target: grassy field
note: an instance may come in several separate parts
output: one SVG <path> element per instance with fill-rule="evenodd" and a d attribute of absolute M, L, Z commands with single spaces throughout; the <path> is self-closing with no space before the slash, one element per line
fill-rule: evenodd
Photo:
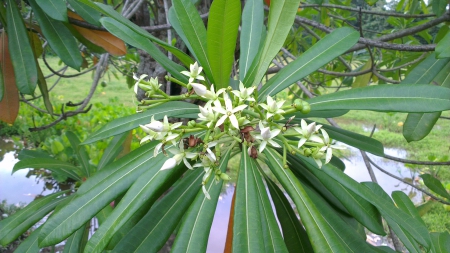
<path fill-rule="evenodd" d="M 373 126 L 376 125 L 376 131 L 372 137 L 383 143 L 385 147 L 390 147 L 403 149 L 407 151 L 407 158 L 410 159 L 426 161 L 430 160 L 435 161 L 445 161 L 449 159 L 450 151 L 450 120 L 442 119 L 438 121 L 430 135 L 418 142 L 407 143 L 402 134 L 402 127 L 406 118 L 406 114 L 396 113 L 380 113 L 364 111 L 353 111 L 343 116 L 335 119 L 342 128 L 362 134 L 369 135 Z M 92 100 L 93 103 L 100 102 L 104 104 L 108 104 L 112 103 L 119 106 L 134 107 L 136 103 L 132 89 L 128 89 L 125 78 L 116 79 L 110 69 L 102 80 L 106 82 L 106 87 L 99 86 L 96 91 Z M 52 103 L 59 103 L 70 101 L 77 102 L 84 98 L 88 91 L 92 80 L 92 73 L 79 77 L 61 80 L 59 84 L 52 90 Z M 433 231 L 441 231 L 450 230 L 450 216 L 442 204 L 432 205 L 430 210 L 423 217 L 428 227 Z M 442 180 L 445 185 L 450 188 L 450 171 L 448 167 L 440 167 L 408 165 L 411 169 L 419 171 L 423 173 L 432 173 Z M 50 63 L 55 69 L 59 69 L 57 59 L 50 58 Z M 53 77 L 48 80 L 48 85 L 50 88 L 57 77 Z M 42 63 L 44 76 L 50 73 Z M 64 74 L 73 74 L 78 72 L 75 70 L 69 70 Z M 278 97 L 287 98 L 287 92 L 283 92 Z M 450 112 L 445 112 L 443 116 L 450 117 Z M 114 102 L 110 102 L 112 98 L 116 98 Z M 121 77 L 121 73 L 116 74 Z"/>

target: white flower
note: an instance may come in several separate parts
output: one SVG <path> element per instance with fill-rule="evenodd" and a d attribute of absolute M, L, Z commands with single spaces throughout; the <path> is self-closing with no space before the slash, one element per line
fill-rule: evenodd
<path fill-rule="evenodd" d="M 163 165 L 160 170 L 165 170 L 174 168 L 177 164 L 177 162 L 175 158 L 170 158 L 168 159 L 167 159 Z"/>
<path fill-rule="evenodd" d="M 238 97 L 240 101 L 255 101 L 255 99 L 250 95 L 254 92 L 255 88 L 256 87 L 245 88 L 242 82 L 240 81 L 239 87 L 239 91 L 235 90 L 232 91 L 233 94 Z"/>
<path fill-rule="evenodd" d="M 181 74 L 183 74 L 189 77 L 189 83 L 192 83 L 195 79 L 200 80 L 205 80 L 203 76 L 200 75 L 200 74 L 202 71 L 202 67 L 199 67 L 197 62 L 194 62 L 196 63 L 190 65 L 190 72 L 186 71 L 181 71 Z"/>
<path fill-rule="evenodd" d="M 259 153 L 263 153 L 262 152 L 265 148 L 267 144 L 268 143 L 269 143 L 274 147 L 280 148 L 281 147 L 279 144 L 272 140 L 274 137 L 278 135 L 281 131 L 280 129 L 275 129 L 271 131 L 270 132 L 270 127 L 264 127 L 261 121 L 259 122 L 259 126 L 261 133 L 261 134 L 256 135 L 255 138 L 262 140 L 259 147 Z"/>
<path fill-rule="evenodd" d="M 205 107 L 203 107 L 199 106 L 200 113 L 198 115 L 199 118 L 198 119 L 202 121 L 208 121 L 207 125 L 209 128 L 211 124 L 216 118 L 216 113 L 214 113 L 214 112 L 211 105 L 211 101 L 208 101 L 205 105 Z"/>
<path fill-rule="evenodd" d="M 150 133 L 152 133 L 149 131 L 158 132 L 162 132 L 164 127 L 164 124 L 162 122 L 154 120 L 154 116 L 152 116 L 151 122 L 148 124 L 144 125 L 140 125 L 140 126 L 145 132 Z"/>
<path fill-rule="evenodd" d="M 345 149 L 345 147 L 337 145 L 332 144 L 328 134 L 324 129 L 320 129 L 320 130 L 322 134 L 325 146 L 320 149 L 321 152 L 325 152 L 326 156 L 325 157 L 325 164 L 329 163 L 332 157 L 332 149 Z"/>
<path fill-rule="evenodd" d="M 223 124 L 228 117 L 230 121 L 233 126 L 237 129 L 239 129 L 239 124 L 237 119 L 234 113 L 236 113 L 246 108 L 248 106 L 246 105 L 241 105 L 234 108 L 232 106 L 232 102 L 229 97 L 228 94 L 224 93 L 223 95 L 225 103 L 225 109 L 222 107 L 218 101 L 216 101 L 215 106 L 213 109 L 214 110 L 224 115 L 217 121 L 216 126 L 217 127 Z"/>
<path fill-rule="evenodd" d="M 190 83 L 194 90 L 197 95 L 204 97 L 204 96 L 207 92 L 207 88 L 204 85 L 196 83 Z"/>
<path fill-rule="evenodd" d="M 302 119 L 301 122 L 301 128 L 297 127 L 294 127 L 294 130 L 301 134 L 302 136 L 299 141 L 298 146 L 299 149 L 305 142 L 309 140 L 320 143 L 323 143 L 323 141 L 319 136 L 314 134 L 315 133 L 322 127 L 322 125 L 318 125 L 317 126 L 315 122 L 313 122 L 308 125 L 304 119 Z"/>
<path fill-rule="evenodd" d="M 283 100 L 276 102 L 276 101 L 271 98 L 273 97 L 268 96 L 267 99 L 267 104 L 261 104 L 259 105 L 265 109 L 267 114 L 266 119 L 268 119 L 274 115 L 284 113 L 284 110 L 281 109 L 285 101 Z"/>
<path fill-rule="evenodd" d="M 184 149 L 184 146 L 182 142 L 181 141 L 178 148 L 172 148 L 168 151 L 175 155 L 174 156 L 173 158 L 177 161 L 177 164 L 180 164 L 182 160 L 183 161 L 186 167 L 192 170 L 193 169 L 192 165 L 188 162 L 187 158 L 191 159 L 197 156 L 198 154 L 190 152 L 186 152 Z"/>
<path fill-rule="evenodd" d="M 214 85 L 211 85 L 210 90 L 206 91 L 206 95 L 205 93 L 204 97 L 209 99 L 213 101 L 214 101 L 218 100 L 218 96 L 226 90 L 223 88 L 218 90 L 216 94 L 215 90 Z"/>
<path fill-rule="evenodd" d="M 137 77 L 136 73 L 133 73 L 133 79 L 135 79 L 137 81 L 134 86 L 134 91 L 137 95 L 138 91 L 138 86 L 141 81 L 142 80 L 148 76 L 149 75 L 143 74 L 138 77 Z"/>

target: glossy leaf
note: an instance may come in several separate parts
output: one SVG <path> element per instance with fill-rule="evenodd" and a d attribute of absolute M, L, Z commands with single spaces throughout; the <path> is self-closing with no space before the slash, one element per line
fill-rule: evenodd
<path fill-rule="evenodd" d="M 368 86 L 371 78 L 373 74 L 370 71 L 369 73 L 357 76 L 352 84 L 351 88 L 358 88 Z M 358 70 L 363 71 L 368 70 L 372 68 L 372 61 L 368 61 Z"/>
<path fill-rule="evenodd" d="M 157 38 L 141 28 L 129 20 L 125 18 L 110 6 L 97 2 L 93 2 L 89 0 L 77 0 L 80 2 L 96 10 L 106 16 L 110 17 L 123 24 L 127 26 L 135 32 L 157 44 L 170 52 L 182 62 L 187 67 L 194 62 L 188 55 L 179 49 Z"/>
<path fill-rule="evenodd" d="M 416 220 L 421 221 L 425 224 L 421 218 L 421 217 L 418 210 L 415 206 L 414 204 L 408 196 L 402 191 L 395 191 L 393 192 L 392 193 L 392 197 L 395 202 L 396 206 L 402 210 L 410 215 L 410 216 L 415 218 Z"/>
<path fill-rule="evenodd" d="M 436 253 L 445 253 L 450 252 L 450 235 L 447 231 L 439 233 L 435 232 L 434 232 L 430 234 L 431 240 L 432 240 L 435 252 Z"/>
<path fill-rule="evenodd" d="M 265 252 L 289 252 L 285 244 L 276 218 L 275 217 L 271 203 L 268 196 L 266 188 L 261 177 L 260 171 L 256 170 L 258 165 L 256 161 L 251 160 L 253 168 L 251 171 L 252 174 L 256 183 L 257 194 L 259 198 L 260 204 L 259 208 L 260 212 L 261 220 L 261 224 L 263 235 L 265 248 Z"/>
<path fill-rule="evenodd" d="M 50 96 L 48 88 L 47 83 L 37 59 L 35 61 L 38 73 L 38 87 L 42 96 L 42 98 L 44 102 L 45 107 L 50 114 L 53 114 L 53 107 L 51 103 Z"/>
<path fill-rule="evenodd" d="M 40 227 L 35 230 L 16 248 L 14 252 L 17 253 L 39 253 L 40 251 L 40 249 L 38 245 L 38 238 L 41 228 L 42 227 Z"/>
<path fill-rule="evenodd" d="M 67 0 L 67 1 L 70 5 L 76 12 L 79 15 L 85 20 L 91 24 L 98 26 L 101 26 L 99 20 L 101 17 L 100 13 L 96 10 L 88 5 L 87 5 L 80 1 L 76 0 Z"/>
<path fill-rule="evenodd" d="M 243 145 L 241 154 L 241 158 L 239 170 L 236 187 L 236 194 L 234 214 L 233 238 L 232 245 L 233 252 L 264 252 L 264 241 L 261 224 L 260 210 L 259 212 L 260 205 L 257 190 L 257 186 L 253 174 L 254 166 L 250 160 L 251 159 L 247 152 L 247 148 Z"/>
<path fill-rule="evenodd" d="M 241 13 L 241 4 L 240 0 L 214 0 L 209 11 L 207 38 L 207 55 L 210 63 L 216 89 L 229 87 L 228 85 L 234 60 L 234 54 L 240 21 Z"/>
<path fill-rule="evenodd" d="M 450 89 L 427 85 L 418 84 L 400 85 L 378 85 L 361 88 L 342 91 L 313 98 L 308 101 L 314 110 L 365 110 L 389 112 L 433 112 L 446 110 L 450 110 Z"/>
<path fill-rule="evenodd" d="M 322 39 L 315 44 L 295 60 L 282 69 L 265 84 L 264 84 L 259 93 L 258 98 L 259 101 L 265 101 L 267 96 L 272 96 L 283 90 L 295 82 L 305 77 L 315 71 L 352 47 L 359 40 L 359 33 L 349 27 L 334 30 L 333 32 Z M 319 110 L 321 109 L 314 108 L 311 104 L 311 109 Z M 341 108 L 333 108 L 337 110 Z"/>
<path fill-rule="evenodd" d="M 297 170 L 296 162 L 304 165 L 306 169 L 316 177 L 324 187 L 336 197 L 345 208 L 348 213 L 371 231 L 377 234 L 383 235 L 385 234 L 379 211 L 371 204 L 338 182 L 337 182 L 331 177 L 315 167 L 310 163 L 306 162 L 311 160 L 307 160 L 299 159 L 301 156 L 287 156 L 294 166 L 291 170 Z M 312 180 L 312 176 L 310 176 L 302 169 L 299 173 L 306 173 L 308 180 Z M 316 187 L 313 183 L 312 185 Z"/>
<path fill-rule="evenodd" d="M 274 150 L 267 148 L 263 151 L 267 158 L 269 167 L 278 180 L 294 202 L 299 213 L 303 224 L 307 232 L 314 250 L 318 252 L 346 252 L 346 248 L 342 245 L 342 241 L 338 239 L 335 233 L 323 218 L 320 212 L 308 196 L 293 173 L 288 169 L 284 169 L 284 167 L 281 163 L 281 157 Z"/>
<path fill-rule="evenodd" d="M 433 13 L 435 13 L 438 17 L 445 13 L 446 12 L 446 8 L 448 4 L 448 1 L 446 0 L 434 0 L 432 3 L 432 7 Z"/>
<path fill-rule="evenodd" d="M 36 0 L 29 0 L 30 5 L 33 9 L 35 16 L 39 23 L 43 34 L 51 47 L 64 63 L 73 68 L 79 70 L 82 63 L 82 58 L 80 53 L 78 47 L 77 43 L 70 32 L 63 23 L 59 21 L 53 20 L 37 5 Z"/>
<path fill-rule="evenodd" d="M 1 74 L 0 87 L 0 104 L 0 121 L 3 121 L 9 124 L 13 124 L 18 115 L 19 109 L 19 93 L 16 85 L 16 81 L 13 66 L 12 64 L 8 47 L 8 40 L 6 34 L 3 32 L 0 37 L 0 69 Z"/>
<path fill-rule="evenodd" d="M 278 1 L 274 1 L 270 6 L 268 21 L 268 29 L 261 55 L 259 58 L 258 67 L 254 69 L 256 74 L 252 82 L 252 86 L 257 86 L 261 80 L 272 61 L 283 45 L 293 23 L 300 1 L 298 0 L 280 0 Z M 247 73 L 247 75 L 252 75 L 251 73 Z"/>
<path fill-rule="evenodd" d="M 186 69 L 172 61 L 164 54 L 152 43 L 148 41 L 148 39 L 135 32 L 128 27 L 111 18 L 106 17 L 100 20 L 103 26 L 110 32 L 116 36 L 123 39 L 127 43 L 135 47 L 142 49 L 148 53 L 160 64 L 170 73 L 176 78 L 184 82 L 187 82 L 187 76 L 180 74 L 181 70 L 182 71 Z"/>
<path fill-rule="evenodd" d="M 409 232 L 412 237 L 421 244 L 427 248 L 429 248 L 430 244 L 427 228 L 421 223 L 394 206 L 392 201 L 388 202 L 384 201 L 382 197 L 378 195 L 379 192 L 376 193 L 355 181 L 341 171 L 331 166 L 325 165 L 320 169 L 329 175 L 348 189 L 352 191 L 372 204 L 380 211 L 383 217 L 387 217 L 404 229 Z"/>
<path fill-rule="evenodd" d="M 0 244 L 4 246 L 8 245 L 34 225 L 55 208 L 58 204 L 62 202 L 65 198 L 57 198 L 68 191 L 61 191 L 37 199 L 33 201 L 24 208 L 15 213 L 11 216 L 7 218 L 0 221 Z"/>
<path fill-rule="evenodd" d="M 49 170 L 60 174 L 73 179 L 77 181 L 81 181 L 80 172 L 79 168 L 69 163 L 59 160 L 52 158 L 29 158 L 31 159 L 22 160 L 16 163 L 13 168 L 13 173 L 21 169 L 25 169 L 29 168 L 40 169 L 44 168 Z"/>
<path fill-rule="evenodd" d="M 107 205 L 108 205 L 118 196 L 126 191 L 144 172 L 148 172 L 150 162 L 153 166 L 153 170 L 159 170 L 165 160 L 162 156 L 153 157 L 154 143 L 149 143 L 140 147 L 128 155 L 108 165 L 84 183 L 80 187 L 76 194 L 77 197 L 58 212 L 51 216 L 44 225 L 40 238 L 40 243 L 46 245 L 50 245 L 58 243 L 72 234 L 93 217 Z"/>
<path fill-rule="evenodd" d="M 210 195 L 211 199 L 208 199 L 202 191 L 198 192 L 197 195 L 181 221 L 181 224 L 177 232 L 177 236 L 172 247 L 172 252 L 182 252 L 189 253 L 206 252 L 209 234 L 213 220 L 219 196 L 222 188 L 223 182 L 222 180 L 218 183 L 211 179 L 205 187 Z M 230 148 L 221 156 L 219 167 L 222 172 L 225 173 L 227 168 L 228 162 L 232 149 Z"/>
<path fill-rule="evenodd" d="M 450 195 L 446 190 L 442 184 L 438 179 L 433 176 L 429 174 L 423 174 L 419 176 L 423 179 L 424 183 L 429 189 L 443 197 L 450 199 Z"/>
<path fill-rule="evenodd" d="M 97 166 L 97 170 L 101 169 L 108 164 L 116 159 L 118 154 L 123 150 L 123 143 L 129 134 L 128 132 L 124 132 L 122 133 L 117 135 L 113 137 L 113 138 L 109 143 L 102 156 Z"/>
<path fill-rule="evenodd" d="M 18 159 L 20 160 L 24 160 L 30 158 L 53 158 L 45 152 L 38 150 L 30 150 L 22 149 L 18 154 Z"/>
<path fill-rule="evenodd" d="M 204 173 L 201 169 L 188 172 L 174 188 L 151 208 L 150 210 L 139 222 L 120 242 L 114 249 L 112 253 L 123 252 L 156 252 L 162 248 L 174 230 L 199 191 L 201 187 L 202 175 Z"/>
<path fill-rule="evenodd" d="M 266 178 L 267 185 L 271 195 L 272 200 L 276 209 L 276 213 L 282 229 L 284 241 L 290 253 L 306 253 L 313 252 L 312 246 L 310 242 L 307 234 L 301 223 L 299 221 L 296 214 L 292 208 L 290 203 L 287 199 L 283 192 L 270 179 Z"/>
<path fill-rule="evenodd" d="M 7 8 L 6 17 L 7 21 L 6 26 L 8 37 L 8 46 L 11 59 L 14 70 L 14 74 L 17 87 L 21 93 L 32 95 L 35 89 L 38 77 L 32 49 L 23 20 L 21 16 L 14 0 L 7 0 Z"/>
<path fill-rule="evenodd" d="M 428 57 L 416 66 L 406 77 L 401 83 L 405 84 L 428 83 L 443 86 L 445 80 L 448 76 L 448 66 L 450 59 L 436 59 L 436 53 L 431 53 Z M 403 135 L 408 142 L 413 141 L 418 141 L 428 135 L 439 117 L 441 113 L 439 111 L 434 113 L 409 113 L 404 123 L 403 130 Z"/>
<path fill-rule="evenodd" d="M 146 172 L 142 174 L 130 188 L 102 225 L 90 239 L 86 246 L 85 251 L 95 253 L 101 253 L 115 233 L 119 231 L 124 224 L 128 222 L 129 218 L 143 205 L 147 205 L 157 200 L 166 190 L 170 188 L 175 181 L 182 175 L 185 170 L 184 164 L 168 170 L 160 170 L 162 163 L 158 164 L 154 163 Z M 161 154 L 159 156 L 163 163 L 168 159 Z"/>
<path fill-rule="evenodd" d="M 122 56 L 126 54 L 126 46 L 124 42 L 109 32 L 103 31 L 93 30 L 74 25 L 71 26 L 77 30 L 79 34 L 80 34 L 86 39 L 92 43 L 102 48 L 112 55 L 117 56 Z M 77 20 L 84 21 L 81 17 L 71 11 L 67 14 L 72 18 Z"/>
<path fill-rule="evenodd" d="M 207 42 L 207 33 L 202 20 L 196 8 L 191 0 L 172 0 L 172 8 L 173 8 L 180 26 L 184 35 L 187 39 L 186 44 L 191 52 L 193 53 L 198 62 L 203 68 L 208 79 L 213 83 L 213 76 L 211 70 L 211 65 L 208 59 L 208 54 L 206 40 Z M 175 27 L 174 27 L 177 33 L 180 31 Z"/>
<path fill-rule="evenodd" d="M 88 137 L 82 144 L 87 144 L 103 139 L 128 131 L 133 129 L 141 125 L 148 124 L 150 121 L 152 116 L 154 116 L 155 120 L 161 120 L 166 114 L 168 117 L 173 116 L 183 116 L 187 114 L 199 113 L 198 106 L 190 103 L 182 102 L 168 102 L 161 106 L 150 109 L 144 112 L 120 118 L 112 121 L 105 125 L 100 129 L 96 132 Z"/>
<path fill-rule="evenodd" d="M 317 111 L 312 109 L 310 113 L 306 114 L 300 113 L 302 112 L 297 112 L 290 114 L 286 114 L 286 116 L 295 115 L 297 119 L 298 118 L 331 118 L 338 117 L 344 115 L 350 111 L 348 110 L 342 110 L 322 111 Z"/>
<path fill-rule="evenodd" d="M 78 253 L 83 252 L 85 244 L 86 244 L 88 237 L 90 228 L 90 224 L 88 223 L 84 226 L 83 226 L 79 229 L 67 239 L 64 245 L 64 249 L 63 253 Z"/>
<path fill-rule="evenodd" d="M 246 74 L 256 57 L 260 48 L 254 45 L 261 45 L 263 37 L 263 33 L 261 31 L 265 29 L 263 20 L 264 16 L 263 2 L 258 0 L 250 0 L 245 2 L 245 4 L 242 15 L 242 23 L 240 37 L 240 47 L 239 70 L 239 77 L 242 82 Z"/>
<path fill-rule="evenodd" d="M 89 161 L 90 159 L 85 147 L 80 145 L 80 141 L 76 135 L 72 132 L 67 130 L 66 135 L 66 136 L 71 144 L 72 147 L 78 159 L 78 160 L 81 164 L 81 168 L 83 172 L 83 176 L 88 177 L 90 176 L 90 165 Z"/>
<path fill-rule="evenodd" d="M 443 58 L 449 58 L 450 56 L 450 48 L 449 50 L 448 45 L 450 42 L 450 32 L 448 32 L 445 36 L 445 37 L 440 40 L 436 46 L 436 50 L 435 48 L 436 54 L 436 58 L 442 59 Z M 436 0 L 438 1 L 445 2 L 445 0 L 444 1 L 440 0 Z M 447 5 L 447 3 L 444 4 Z"/>
<path fill-rule="evenodd" d="M 51 0 L 47 1 L 37 0 L 36 2 L 42 11 L 44 11 L 46 15 L 47 15 L 53 19 L 59 21 L 68 22 L 67 11 L 66 5 L 65 1 L 61 0 Z"/>

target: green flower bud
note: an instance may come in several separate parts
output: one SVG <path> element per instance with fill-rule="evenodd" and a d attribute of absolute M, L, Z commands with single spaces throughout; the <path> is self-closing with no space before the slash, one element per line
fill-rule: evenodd
<path fill-rule="evenodd" d="M 284 166 L 285 169 L 288 169 L 289 167 L 286 163 Z"/>
<path fill-rule="evenodd" d="M 227 174 L 223 173 L 220 175 L 220 178 L 225 181 L 229 181 L 231 179 Z"/>
<path fill-rule="evenodd" d="M 147 91 L 151 91 L 152 89 L 152 87 L 148 85 L 142 84 L 144 83 L 139 83 L 138 85 L 142 90 Z"/>
<path fill-rule="evenodd" d="M 299 110 L 299 111 L 303 109 L 303 101 L 299 99 L 296 99 L 294 102 L 293 106 L 298 110 Z"/>
<path fill-rule="evenodd" d="M 243 125 L 245 120 L 246 120 L 246 117 L 240 117 L 238 120 L 239 126 L 242 126 Z"/>
<path fill-rule="evenodd" d="M 305 101 L 303 101 L 303 107 L 300 111 L 302 112 L 300 113 L 307 114 L 311 111 L 311 109 L 309 103 L 308 103 Z"/>
<path fill-rule="evenodd" d="M 304 151 L 304 155 L 307 157 L 311 156 L 312 152 L 311 149 L 307 148 L 305 148 Z"/>
<path fill-rule="evenodd" d="M 297 154 L 296 153 L 296 151 L 292 150 L 290 153 L 293 155 Z"/>
<path fill-rule="evenodd" d="M 191 127 L 195 127 L 196 125 L 196 124 L 195 120 L 192 120 L 188 122 L 188 126 Z"/>
<path fill-rule="evenodd" d="M 282 118 L 283 117 L 279 114 L 275 114 L 273 117 L 274 120 L 281 120 Z"/>

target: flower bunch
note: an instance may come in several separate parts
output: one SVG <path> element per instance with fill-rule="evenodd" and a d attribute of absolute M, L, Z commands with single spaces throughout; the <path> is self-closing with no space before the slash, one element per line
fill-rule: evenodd
<path fill-rule="evenodd" d="M 291 124 L 291 122 L 299 122 L 292 117 L 284 121 L 284 116 L 299 111 L 306 114 L 311 110 L 307 101 L 297 100 L 291 105 L 285 105 L 285 100 L 277 100 L 269 96 L 266 98 L 266 102 L 258 102 L 257 93 L 255 87 L 246 87 L 241 81 L 238 89 L 234 90 L 230 87 L 215 90 L 214 85 L 206 86 L 205 79 L 201 74 L 202 69 L 197 63 L 190 65 L 190 71 L 180 72 L 189 77 L 189 84 L 183 84 L 177 80 L 176 82 L 188 88 L 188 93 L 183 96 L 173 96 L 173 100 L 185 99 L 193 96 L 205 102 L 199 108 L 198 121 L 190 121 L 186 126 L 179 122 L 170 124 L 166 115 L 161 123 L 152 117 L 151 122 L 140 127 L 148 134 L 140 143 L 155 140 L 160 141 L 155 149 L 155 156 L 162 150 L 165 155 L 169 157 L 160 170 L 170 169 L 183 162 L 187 168 L 192 169 L 199 167 L 203 168 L 205 173 L 202 181 L 204 194 L 209 197 L 205 185 L 212 176 L 216 181 L 229 179 L 228 175 L 219 169 L 221 154 L 227 151 L 239 150 L 244 143 L 248 150 L 248 154 L 253 158 L 264 157 L 263 151 L 267 146 L 283 150 L 283 162 L 287 168 L 286 153 L 299 154 L 313 158 L 320 167 L 331 160 L 333 149 L 342 148 L 333 144 L 327 132 L 319 125 L 314 122 L 308 123 L 302 118 L 298 124 Z M 167 102 L 167 98 L 161 99 L 158 82 L 153 79 L 148 82 L 143 81 L 141 76 L 135 85 L 145 89 L 148 96 L 153 99 L 151 103 Z M 169 151 L 171 156 L 164 149 L 165 145 L 170 145 Z M 204 83 L 194 83 L 195 79 Z"/>

